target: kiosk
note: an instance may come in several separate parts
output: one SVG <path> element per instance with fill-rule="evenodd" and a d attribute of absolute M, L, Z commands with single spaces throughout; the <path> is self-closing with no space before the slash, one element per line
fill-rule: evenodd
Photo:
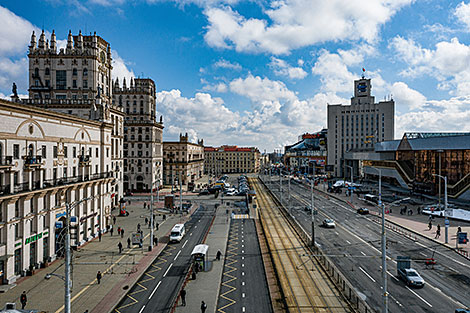
<path fill-rule="evenodd" d="M 198 264 L 201 271 L 206 271 L 208 268 L 208 262 L 207 258 L 209 246 L 205 244 L 200 244 L 195 246 L 191 254 L 191 261 L 194 267 L 197 263 Z"/>

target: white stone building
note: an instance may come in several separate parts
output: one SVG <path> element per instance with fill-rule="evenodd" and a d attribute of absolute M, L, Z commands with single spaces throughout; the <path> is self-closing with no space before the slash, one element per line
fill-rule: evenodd
<path fill-rule="evenodd" d="M 113 160 L 111 152 L 114 127 L 110 123 L 91 120 L 11 102 L 0 99 L 0 179 L 0 284 L 12 283 L 20 276 L 51 261 L 63 253 L 63 223 L 65 219 L 65 204 L 89 197 L 95 197 L 76 207 L 71 213 L 75 218 L 71 225 L 72 246 L 78 246 L 97 235 L 98 231 L 106 229 L 111 222 L 111 209 L 116 181 L 109 165 Z"/>
<path fill-rule="evenodd" d="M 53 30 L 50 41 L 46 39 L 43 31 L 37 42 L 33 31 L 28 53 L 29 63 L 29 99 L 23 100 L 23 103 L 54 111 L 74 115 L 86 119 L 108 123 L 112 126 L 111 135 L 111 145 L 101 152 L 111 155 L 111 160 L 103 165 L 103 171 L 113 173 L 117 183 L 111 188 L 114 194 L 113 205 L 118 207 L 118 201 L 123 197 L 123 139 L 124 113 L 122 107 L 112 104 L 112 62 L 110 45 L 102 38 L 94 34 L 83 36 L 80 31 L 77 36 L 73 36 L 69 31 L 66 49 L 57 50 L 56 36 Z"/>
<path fill-rule="evenodd" d="M 162 186 L 163 160 L 163 145 L 162 141 L 163 123 L 161 116 L 159 122 L 156 119 L 156 87 L 153 79 L 142 79 L 136 78 L 130 80 L 130 85 L 128 88 L 124 78 L 121 87 L 117 78 L 114 83 L 113 94 L 113 104 L 123 108 L 125 113 L 124 128 L 124 191 L 149 191 L 152 183 L 158 181 Z"/>
<path fill-rule="evenodd" d="M 375 103 L 375 97 L 371 95 L 371 80 L 363 77 L 361 79 L 354 81 L 354 97 L 351 98 L 351 105 L 346 105 L 338 104 L 332 105 L 328 105 L 327 110 L 328 135 L 327 140 L 327 165 L 333 168 L 333 174 L 337 177 L 342 177 L 347 173 L 349 178 L 350 173 L 347 165 L 355 167 L 353 171 L 357 176 L 357 166 L 353 164 L 346 164 L 344 161 L 344 154 L 349 151 L 368 150 L 373 150 L 374 144 L 375 143 L 394 139 L 394 120 L 395 104 L 393 100 Z"/>

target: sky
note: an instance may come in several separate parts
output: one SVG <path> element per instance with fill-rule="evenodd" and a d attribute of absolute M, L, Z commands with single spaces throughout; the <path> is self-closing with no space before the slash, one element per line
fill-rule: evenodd
<path fill-rule="evenodd" d="M 49 37 L 54 29 L 60 46 L 64 44 L 70 29 L 73 34 L 94 32 L 110 43 L 113 57 L 113 78 L 150 77 L 157 83 L 157 110 L 164 120 L 164 140 L 177 140 L 180 133 L 187 133 L 193 141 L 203 139 L 206 146 L 232 145 L 257 147 L 262 151 L 271 151 L 296 142 L 299 135 L 327 128 L 327 104 L 349 104 L 353 93 L 353 81 L 360 78 L 364 67 L 366 77 L 372 79 L 372 92 L 377 101 L 393 98 L 395 102 L 395 138 L 401 138 L 404 132 L 431 132 L 470 131 L 470 3 L 463 1 L 439 0 L 193 0 L 0 0 L 0 98 L 9 98 L 12 84 L 16 82 L 19 95 L 27 95 L 28 60 L 27 51 L 32 31 L 40 33 L 42 28 Z"/>

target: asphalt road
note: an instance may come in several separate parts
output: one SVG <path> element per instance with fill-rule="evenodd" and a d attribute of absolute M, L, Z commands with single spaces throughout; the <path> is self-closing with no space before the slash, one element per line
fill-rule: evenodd
<path fill-rule="evenodd" d="M 470 306 L 470 261 L 432 241 L 420 237 L 417 242 L 407 238 L 400 234 L 387 230 L 387 254 L 389 258 L 387 262 L 389 305 L 389 312 L 453 312 L 457 308 Z M 348 279 L 374 310 L 381 311 L 382 295 L 381 252 L 380 254 L 381 225 L 375 222 L 373 216 L 363 216 L 359 215 L 349 207 L 334 199 L 328 200 L 319 194 L 315 194 L 315 206 L 320 212 L 316 217 L 315 230 L 316 242 Z M 311 229 L 311 216 L 303 208 L 310 203 L 310 188 L 291 182 L 291 200 L 292 214 L 309 233 Z M 395 258 L 399 255 L 409 256 L 413 259 L 412 267 L 417 269 L 426 282 L 425 288 L 420 289 L 411 289 L 402 281 L 397 279 Z M 324 218 L 332 218 L 336 224 L 336 229 L 327 229 L 319 227 Z M 425 268 L 424 259 L 430 257 L 434 254 L 437 264 L 432 268 Z M 279 193 L 279 183 L 273 183 L 274 190 Z M 287 191 L 282 198 L 287 201 Z M 287 190 L 287 184 L 283 185 L 283 191 Z M 269 177 L 265 180 L 269 183 Z"/>
<path fill-rule="evenodd" d="M 255 227 L 254 220 L 250 219 L 232 219 L 231 222 L 223 273 L 216 312 L 246 312 L 269 313 L 273 312 L 264 269 L 258 240 Z"/>
<path fill-rule="evenodd" d="M 214 212 L 214 206 L 200 206 L 190 219 L 186 224 L 186 234 L 180 243 L 170 243 L 136 284 L 132 286 L 126 296 L 116 308 L 114 312 L 128 313 L 133 312 L 141 313 L 160 312 L 169 312 L 175 301 L 186 274 L 190 267 L 190 263 L 191 253 L 195 245 L 201 243 L 209 228 Z"/>

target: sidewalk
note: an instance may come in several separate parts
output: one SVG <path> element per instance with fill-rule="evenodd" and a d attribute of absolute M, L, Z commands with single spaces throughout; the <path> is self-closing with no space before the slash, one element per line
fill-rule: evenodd
<path fill-rule="evenodd" d="M 207 304 L 207 312 L 215 312 L 216 310 L 224 263 L 223 255 L 225 255 L 230 225 L 230 209 L 228 214 L 226 214 L 227 206 L 223 205 L 217 209 L 216 216 L 205 242 L 209 247 L 209 254 L 208 259 L 211 263 L 211 269 L 207 272 L 200 272 L 197 276 L 196 280 L 189 280 L 184 283 L 186 292 L 186 306 L 182 306 L 180 297 L 178 297 L 177 305 L 174 312 L 179 313 L 192 313 L 200 311 L 201 300 Z M 215 260 L 216 254 L 219 249 L 222 253 L 222 257 L 220 261 Z"/>
<path fill-rule="evenodd" d="M 470 236 L 470 223 L 451 219 L 449 221 L 450 223 L 448 233 L 448 244 L 445 244 L 445 231 L 444 218 L 440 217 L 435 217 L 432 222 L 432 228 L 430 231 L 428 227 L 429 219 L 429 215 L 421 214 L 417 214 L 418 205 L 410 205 L 406 205 L 408 210 L 412 210 L 413 214 L 409 215 L 405 214 L 401 215 L 399 210 L 404 207 L 404 205 L 393 207 L 391 213 L 385 213 L 386 220 L 403 228 L 414 234 L 426 237 L 438 243 L 446 246 L 454 250 L 456 246 L 456 237 L 457 229 L 460 225 L 462 232 L 467 232 Z M 366 207 L 374 214 L 378 215 L 379 213 L 377 208 L 364 203 L 363 201 L 359 200 L 356 194 L 354 194 L 352 206 L 356 208 Z M 316 189 L 316 191 L 350 204 L 350 196 L 346 196 L 344 193 L 338 194 L 326 193 L 319 189 Z M 466 245 L 459 245 L 459 247 L 467 257 L 470 253 L 470 243 Z M 440 237 L 436 238 L 437 225 L 440 225 Z M 385 209 L 389 209 L 388 205 Z"/>
<path fill-rule="evenodd" d="M 163 215 L 157 216 L 156 221 L 159 225 L 159 229 L 155 233 L 161 243 L 150 253 L 148 253 L 150 229 L 145 223 L 145 217 L 149 217 L 149 211 L 143 209 L 143 201 L 131 201 L 131 205 L 126 205 L 130 215 L 126 217 L 116 217 L 113 236 L 109 232 L 102 235 L 101 241 L 96 238 L 82 246 L 72 253 L 72 279 L 73 283 L 71 299 L 72 312 L 82 313 L 86 310 L 90 311 L 102 301 L 109 292 L 116 289 L 125 293 L 121 284 L 128 283 L 151 262 L 166 244 L 165 237 L 171 229 L 173 225 L 181 219 L 180 215 L 174 216 L 165 215 L 167 219 L 163 220 Z M 34 276 L 21 278 L 17 283 L 16 287 L 0 295 L 0 303 L 13 302 L 19 303 L 19 297 L 23 290 L 27 293 L 28 299 L 27 308 L 40 310 L 53 313 L 63 312 L 64 296 L 64 284 L 60 277 L 53 276 L 49 279 L 45 279 L 46 273 L 52 273 L 64 277 L 64 259 L 58 259 L 46 268 L 37 271 Z M 139 222 L 144 234 L 144 244 L 142 248 L 135 246 L 127 247 L 127 238 L 131 237 L 131 233 L 137 230 Z M 116 233 L 119 226 L 125 230 L 123 239 Z M 101 284 L 97 284 L 96 275 L 99 270 L 102 274 Z M 123 246 L 123 251 L 120 255 L 117 246 L 120 241 Z M 107 311 L 99 309 L 93 311 L 103 313 Z M 112 214 L 118 214 L 117 209 Z"/>

